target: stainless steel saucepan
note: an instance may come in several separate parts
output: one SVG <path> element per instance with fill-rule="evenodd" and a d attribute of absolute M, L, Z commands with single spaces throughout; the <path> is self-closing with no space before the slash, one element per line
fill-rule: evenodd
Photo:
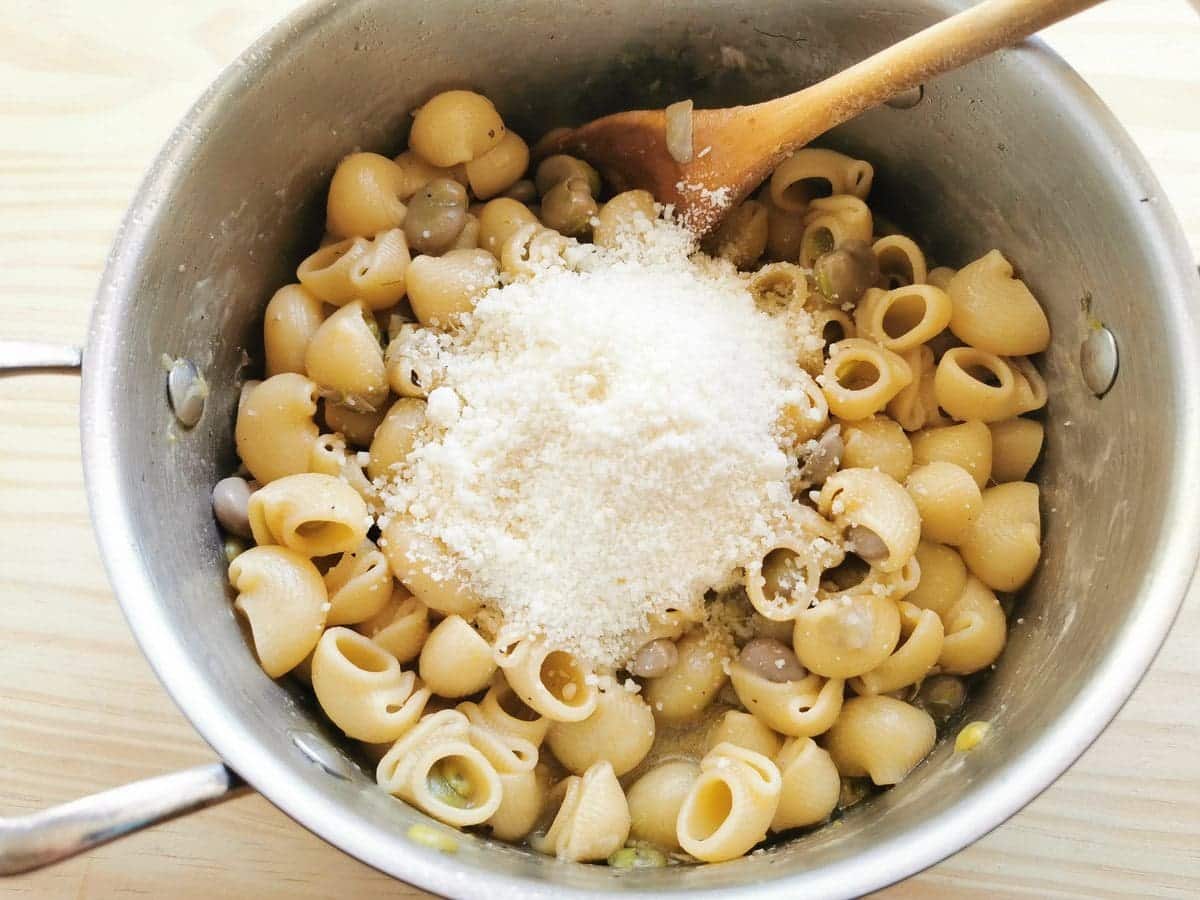
<path fill-rule="evenodd" d="M 659 106 L 687 96 L 712 107 L 766 98 L 811 83 L 966 4 L 949 0 L 763 0 L 757 3 L 513 0 L 503 2 L 346 0 L 307 7 L 274 29 L 231 66 L 188 114 L 158 158 L 124 221 L 101 285 L 83 363 L 82 426 L 87 487 L 100 547 L 129 623 L 166 688 L 223 761 L 0 823 L 0 873 L 36 867 L 153 821 L 227 797 L 245 780 L 305 827 L 372 866 L 426 889 L 454 897 L 555 898 L 600 894 L 841 897 L 873 890 L 940 860 L 997 826 L 1051 783 L 1095 739 L 1133 690 L 1168 630 L 1191 576 L 1200 542 L 1200 283 L 1180 229 L 1145 162 L 1106 109 L 1063 62 L 1035 41 L 929 83 L 915 107 L 883 107 L 838 130 L 828 141 L 877 165 L 872 203 L 919 238 L 937 260 L 959 265 L 995 246 L 1002 248 L 1047 307 L 1055 337 L 1043 365 L 1051 388 L 1043 464 L 1045 554 L 996 669 L 970 701 L 969 718 L 992 722 L 990 738 L 971 754 L 954 754 L 944 741 L 909 779 L 826 827 L 753 857 L 715 866 L 629 872 L 562 863 L 479 837 L 463 836 L 453 857 L 412 842 L 405 832 L 424 816 L 379 791 L 301 694 L 264 676 L 233 617 L 219 535 L 209 509 L 209 486 L 235 466 L 231 425 L 239 381 L 255 371 L 263 304 L 320 237 L 324 189 L 336 160 L 353 148 L 399 149 L 411 110 L 438 88 L 473 85 L 493 97 L 509 123 L 524 135 L 630 106 Z M 171 417 L 162 355 L 193 361 L 212 387 L 198 425 L 185 430 Z M 23 367 L 72 367 L 79 359 L 26 346 Z"/>

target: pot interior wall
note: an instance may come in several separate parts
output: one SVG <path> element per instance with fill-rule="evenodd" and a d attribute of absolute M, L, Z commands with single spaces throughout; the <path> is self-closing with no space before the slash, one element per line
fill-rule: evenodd
<path fill-rule="evenodd" d="M 749 4 L 601 0 L 586 7 L 548 2 L 414 4 L 366 0 L 315 13 L 238 64 L 196 121 L 176 137 L 140 211 L 148 225 L 123 288 L 131 297 L 122 321 L 101 320 L 100 326 L 122 329 L 121 395 L 113 398 L 127 516 L 141 537 L 136 549 L 174 631 L 187 638 L 183 657 L 170 662 L 147 646 L 158 667 L 194 666 L 220 696 L 224 720 L 262 745 L 296 781 L 314 786 L 383 842 L 400 842 L 417 813 L 383 795 L 357 766 L 342 780 L 313 765 L 294 745 L 290 733 L 304 730 L 338 745 L 299 690 L 271 682 L 258 668 L 231 611 L 219 536 L 209 513 L 208 487 L 233 468 L 232 419 L 239 380 L 258 373 L 262 307 L 320 235 L 324 187 L 338 157 L 358 147 L 392 152 L 401 147 L 410 111 L 437 89 L 469 85 L 490 94 L 515 129 L 531 139 L 548 127 L 612 110 L 694 97 L 699 105 L 742 103 L 786 92 L 832 72 L 947 12 L 949 3 L 852 0 Z M 944 264 L 960 265 L 996 246 L 1012 259 L 1050 313 L 1055 339 L 1042 364 L 1051 387 L 1043 481 L 1045 560 L 1029 592 L 1017 603 L 1009 648 L 971 702 L 966 718 L 992 721 L 992 738 L 967 758 L 943 742 L 910 780 L 828 826 L 751 859 L 711 868 L 614 878 L 607 870 L 559 865 L 485 840 L 465 839 L 441 891 L 467 891 L 474 868 L 591 888 L 692 890 L 762 881 L 855 857 L 905 834 L 967 796 L 1000 782 L 1021 754 L 1050 732 L 1137 610 L 1140 583 L 1152 563 L 1176 463 L 1171 410 L 1181 401 L 1166 319 L 1155 298 L 1165 289 L 1140 200 L 1153 193 L 1111 152 L 1081 106 L 1064 107 L 1055 63 L 1027 48 L 1005 52 L 927 86 L 924 100 L 912 110 L 882 108 L 835 132 L 825 143 L 873 161 L 877 174 L 872 202 Z M 196 360 L 213 387 L 208 410 L 196 430 L 178 433 L 165 403 L 161 354 Z M 1122 345 L 1121 375 L 1111 394 L 1098 401 L 1082 385 L 1075 362 L 1089 314 L 1110 324 Z"/>

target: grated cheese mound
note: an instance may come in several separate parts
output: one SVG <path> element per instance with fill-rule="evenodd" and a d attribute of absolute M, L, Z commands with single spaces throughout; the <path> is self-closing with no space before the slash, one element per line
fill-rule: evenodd
<path fill-rule="evenodd" d="M 766 552 L 792 501 L 788 483 L 795 465 L 781 447 L 777 423 L 781 405 L 797 392 L 804 376 L 796 361 L 798 336 L 784 322 L 757 310 L 743 277 L 727 264 L 698 254 L 690 234 L 676 223 L 644 220 L 617 251 L 588 247 L 568 267 L 549 263 L 531 275 L 489 291 L 440 346 L 441 396 L 429 427 L 384 492 L 387 516 L 406 515 L 418 532 L 441 542 L 448 552 L 441 559 L 417 561 L 436 578 L 465 578 L 503 621 L 506 634 L 543 635 L 549 643 L 602 667 L 622 664 L 642 645 L 648 617 L 674 607 L 700 618 L 706 590 L 731 587 L 740 567 Z"/>

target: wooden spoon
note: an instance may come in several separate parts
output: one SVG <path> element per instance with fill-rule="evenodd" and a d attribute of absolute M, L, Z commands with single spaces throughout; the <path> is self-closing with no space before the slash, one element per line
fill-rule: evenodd
<path fill-rule="evenodd" d="M 995 50 L 1017 42 L 1051 24 L 1096 4 L 1101 0 L 987 0 L 923 30 L 817 84 L 787 96 L 754 105 L 692 112 L 692 158 L 681 164 L 669 153 L 666 138 L 667 115 L 664 110 L 627 111 L 601 118 L 575 129 L 551 134 L 538 146 L 539 155 L 570 153 L 586 158 L 619 190 L 646 188 L 663 204 L 673 204 L 682 221 L 701 237 L 717 226 L 728 211 L 757 187 L 788 155 L 830 129 L 937 75 L 959 68 Z"/>

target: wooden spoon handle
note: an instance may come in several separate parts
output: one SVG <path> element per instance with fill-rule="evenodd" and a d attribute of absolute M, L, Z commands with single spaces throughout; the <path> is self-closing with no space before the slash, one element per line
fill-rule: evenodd
<path fill-rule="evenodd" d="M 879 104 L 938 75 L 960 67 L 1005 46 L 1011 45 L 1054 23 L 1101 2 L 1097 0 L 987 0 L 927 28 L 813 86 L 796 93 L 758 105 L 761 112 L 772 117 L 790 151 L 830 129 Z"/>

